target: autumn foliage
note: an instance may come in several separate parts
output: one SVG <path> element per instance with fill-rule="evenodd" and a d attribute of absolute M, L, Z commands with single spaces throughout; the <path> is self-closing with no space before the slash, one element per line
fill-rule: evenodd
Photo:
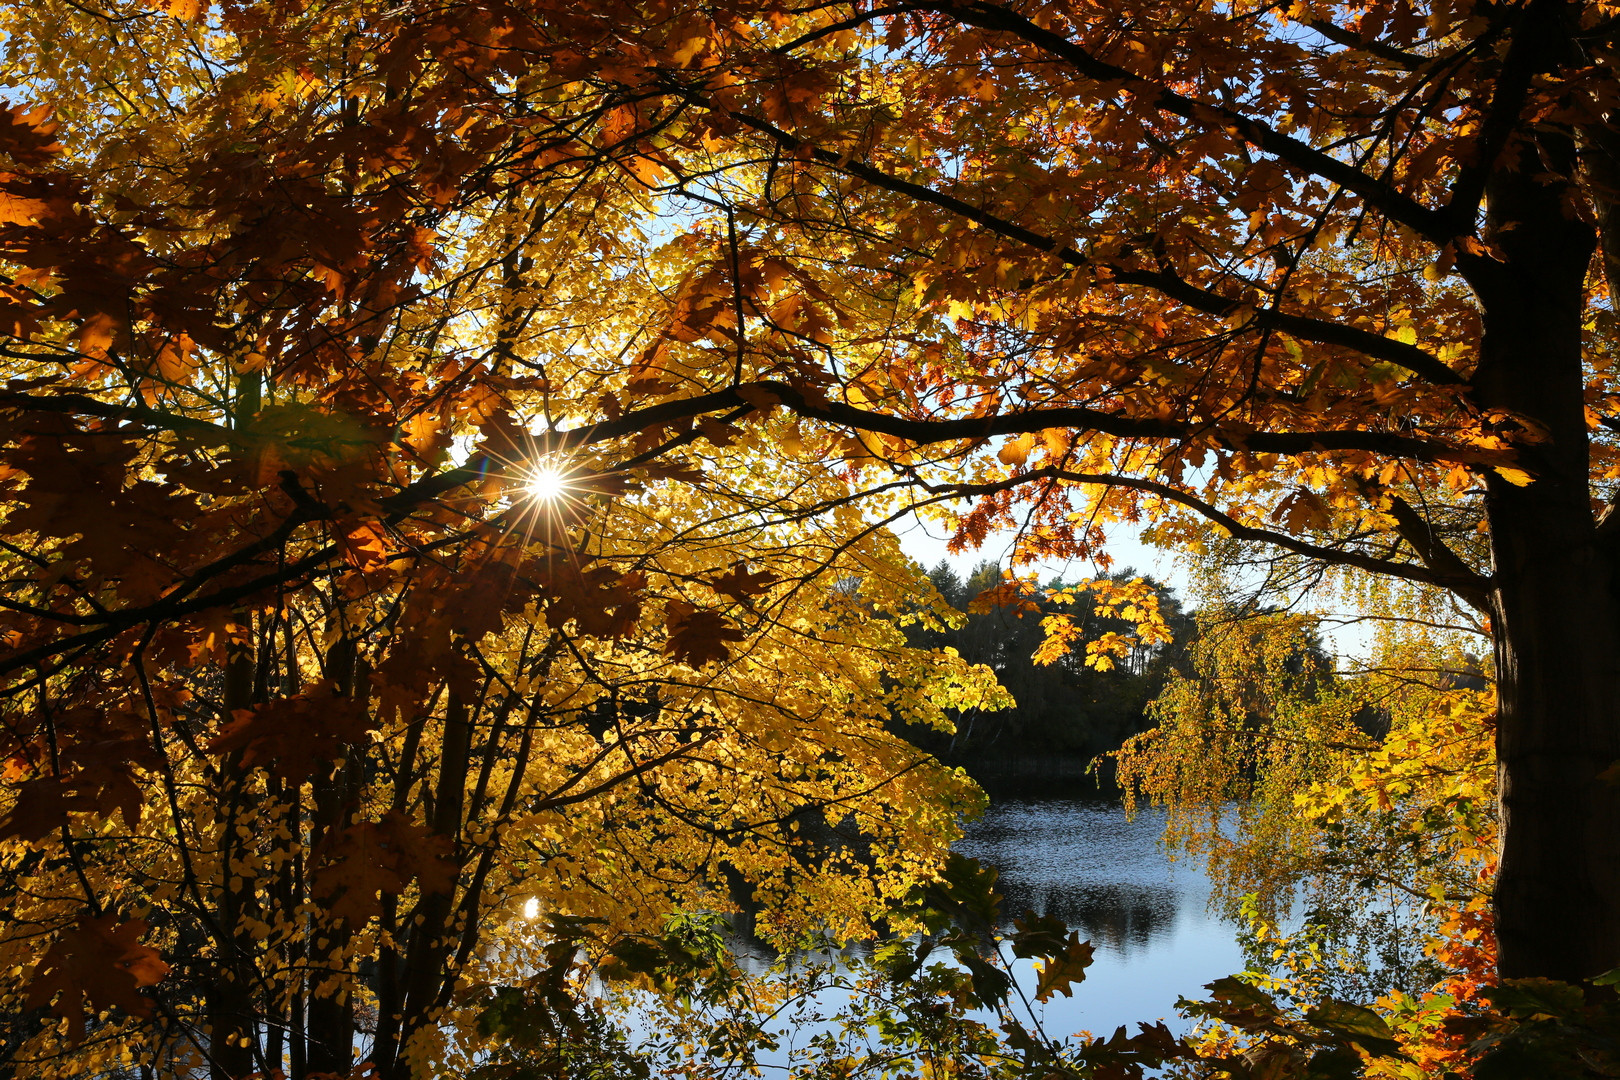
<path fill-rule="evenodd" d="M 601 947 L 683 910 L 761 905 L 766 936 L 855 935 L 938 867 L 971 789 L 894 733 L 1007 698 L 961 658 L 907 647 L 902 623 L 951 618 L 884 526 L 913 513 L 946 521 L 958 550 L 1013 529 L 1013 561 L 1105 556 L 1107 527 L 1124 522 L 1197 550 L 1215 533 L 1333 571 L 1389 577 L 1493 644 L 1496 705 L 1447 713 L 1494 749 L 1502 814 L 1493 926 L 1502 974 L 1578 981 L 1620 965 L 1620 703 L 1614 375 L 1615 11 L 1599 3 L 1236 5 L 925 0 L 884 5 L 242 2 L 92 5 L 46 0 L 1 11 L 7 108 L 0 112 L 0 499 L 0 675 L 4 681 L 4 954 L 16 1069 L 43 1076 L 148 1065 L 228 1076 L 348 1072 L 358 1046 L 385 1077 L 457 1059 L 477 994 L 532 968 L 548 942 L 521 917 L 530 900 Z M 1310 804 L 1321 816 L 1378 792 L 1439 730 L 1414 704 L 1402 742 Z M 1142 584 L 1114 583 L 1104 603 L 1157 634 Z M 1059 612 L 1044 658 L 1073 647 L 1105 663 L 1120 642 L 1082 642 Z"/>

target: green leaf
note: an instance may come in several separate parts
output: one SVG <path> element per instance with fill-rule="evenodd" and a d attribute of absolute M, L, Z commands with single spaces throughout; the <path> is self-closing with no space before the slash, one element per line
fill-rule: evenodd
<path fill-rule="evenodd" d="M 994 1007 L 1005 1001 L 1012 986 L 1012 979 L 1003 971 L 972 951 L 958 949 L 956 953 L 957 958 L 968 970 L 971 977 L 973 995 L 982 1007 Z"/>
<path fill-rule="evenodd" d="M 1501 986 L 1488 988 L 1484 993 L 1497 1011 L 1519 1018 L 1533 1018 L 1539 1016 L 1565 1019 L 1582 1011 L 1585 1003 L 1584 993 L 1580 987 L 1556 980 L 1540 978 L 1506 979 Z"/>
<path fill-rule="evenodd" d="M 1371 1009 L 1350 1003 L 1331 999 L 1326 999 L 1306 1012 L 1306 1020 L 1354 1043 L 1375 1056 L 1390 1056 L 1398 1053 L 1399 1048 L 1392 1030 L 1384 1019 Z"/>
<path fill-rule="evenodd" d="M 1217 1001 L 1238 1009 L 1247 1010 L 1273 1017 L 1280 1016 L 1280 1011 L 1271 997 L 1262 990 L 1234 976 L 1227 976 L 1204 986 Z"/>

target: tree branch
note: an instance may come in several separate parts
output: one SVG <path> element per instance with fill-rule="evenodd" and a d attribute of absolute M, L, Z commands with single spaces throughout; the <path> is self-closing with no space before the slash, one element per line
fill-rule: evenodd
<path fill-rule="evenodd" d="M 1460 570 L 1451 571 L 1382 559 L 1359 552 L 1310 543 L 1289 535 L 1244 524 L 1197 496 L 1161 482 L 1113 474 L 1080 473 L 1048 466 L 999 481 L 976 484 L 924 485 L 932 493 L 947 491 L 968 495 L 992 494 L 1035 481 L 1056 480 L 1078 484 L 1125 487 L 1155 495 L 1190 509 L 1219 526 L 1237 539 L 1267 544 L 1320 561 L 1449 589 L 1474 606 L 1467 593 L 1483 594 L 1488 582 L 1456 560 Z"/>
<path fill-rule="evenodd" d="M 1391 495 L 1391 514 L 1395 518 L 1398 533 L 1414 549 L 1425 566 L 1449 579 L 1465 582 L 1472 577 L 1478 586 L 1448 585 L 1466 604 L 1483 613 L 1490 614 L 1488 594 L 1489 581 L 1471 568 L 1436 534 L 1429 522 L 1401 497 Z"/>
<path fill-rule="evenodd" d="M 980 417 L 914 419 L 863 409 L 811 395 L 787 382 L 764 381 L 656 404 L 598 424 L 536 434 L 503 454 L 481 452 L 458 468 L 423 478 L 381 501 L 387 523 L 396 524 L 414 509 L 460 486 L 518 470 L 529 460 L 621 438 L 670 422 L 725 410 L 737 417 L 778 404 L 804 417 L 862 431 L 889 435 L 922 445 L 962 441 L 979 442 L 998 436 L 1064 428 L 1128 438 L 1204 443 L 1224 450 L 1297 455 L 1355 449 L 1416 460 L 1478 462 L 1490 456 L 1407 435 L 1350 429 L 1307 432 L 1233 431 L 1208 424 L 1126 416 L 1078 406 L 1037 409 Z M 201 595 L 195 595 L 205 584 L 288 542 L 300 525 L 328 516 L 327 509 L 312 501 L 299 505 L 271 533 L 187 575 L 182 584 L 157 601 L 139 608 L 108 612 L 96 627 L 0 658 L 0 675 L 36 665 L 63 652 L 97 646 L 129 629 L 240 602 L 310 572 L 342 553 L 340 545 L 330 544 L 251 579 Z M 1360 565 L 1344 553 L 1262 533 L 1228 519 L 1232 528 L 1305 554 L 1317 554 L 1347 565 Z M 1416 568 L 1370 560 L 1367 568 L 1457 589 L 1460 583 L 1420 574 Z M 1150 481 L 1113 478 L 1105 482 L 1124 484 L 1184 502 L 1192 496 Z"/>
<path fill-rule="evenodd" d="M 1103 267 L 1116 283 L 1148 287 L 1194 310 L 1224 318 L 1243 307 L 1246 302 L 1210 291 L 1169 273 L 1116 266 L 1093 259 L 1045 235 L 1019 225 L 935 189 L 906 180 L 803 140 L 763 119 L 747 114 L 727 111 L 728 116 L 766 136 L 792 154 L 806 154 L 823 163 L 878 187 L 957 214 L 1000 236 L 1057 257 L 1073 267 Z M 1267 309 L 1256 309 L 1253 318 L 1254 325 L 1276 329 L 1304 340 L 1351 349 L 1375 359 L 1394 363 L 1435 384 L 1461 386 L 1467 381 L 1433 355 L 1415 346 L 1351 326 Z"/>
<path fill-rule="evenodd" d="M 1035 23 L 1010 8 L 980 0 L 961 4 L 939 3 L 928 8 L 979 28 L 1012 34 L 1065 61 L 1088 78 L 1117 85 L 1161 111 L 1190 121 L 1202 127 L 1229 131 L 1255 147 L 1308 174 L 1315 175 L 1355 193 L 1386 216 L 1440 245 L 1457 235 L 1449 216 L 1423 206 L 1387 183 L 1234 109 L 1197 101 L 1093 56 L 1078 44 Z"/>
<path fill-rule="evenodd" d="M 1325 19 L 1313 19 L 1305 24 L 1329 40 L 1348 49 L 1364 52 L 1390 62 L 1408 71 L 1416 71 L 1429 62 L 1429 58 L 1407 52 L 1381 42 L 1364 40 L 1359 34 Z"/>
<path fill-rule="evenodd" d="M 1455 179 L 1444 211 L 1456 235 L 1466 235 L 1474 230 L 1476 214 L 1485 194 L 1487 184 L 1499 158 L 1520 123 L 1521 115 L 1538 70 L 1545 65 L 1540 52 L 1551 45 L 1547 38 L 1559 39 L 1563 33 L 1557 25 L 1557 11 L 1563 6 L 1558 0 L 1533 0 L 1523 9 L 1509 8 L 1518 15 L 1495 85 L 1489 109 L 1481 123 L 1475 159 L 1460 169 Z M 1543 25 L 1550 20 L 1553 26 Z"/>

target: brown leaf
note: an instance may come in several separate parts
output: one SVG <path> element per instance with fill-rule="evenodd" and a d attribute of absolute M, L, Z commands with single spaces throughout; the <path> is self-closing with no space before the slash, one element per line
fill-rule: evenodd
<path fill-rule="evenodd" d="M 731 655 L 725 642 L 742 640 L 745 635 L 718 611 L 699 609 L 685 601 L 672 600 L 666 604 L 666 621 L 670 636 L 663 651 L 678 661 L 695 668 L 702 666 L 711 660 L 725 662 Z"/>
<path fill-rule="evenodd" d="M 0 837 L 16 837 L 30 843 L 36 842 L 67 825 L 69 812 L 84 812 L 96 809 L 96 801 L 88 795 L 78 793 L 64 780 L 54 777 L 46 777 L 25 782 L 18 787 L 15 801 L 9 814 L 0 824 Z"/>
<path fill-rule="evenodd" d="M 324 839 L 315 855 L 314 892 L 327 900 L 327 911 L 353 926 L 359 926 L 381 912 L 380 893 L 400 894 L 414 877 L 424 893 L 446 894 L 453 891 L 458 871 L 449 840 L 433 834 L 392 810 L 378 821 L 360 821 Z"/>
<path fill-rule="evenodd" d="M 582 567 L 572 558 L 558 558 L 550 561 L 539 579 L 550 600 L 545 611 L 548 625 L 558 629 L 572 621 L 582 633 L 596 637 L 619 637 L 627 635 L 635 629 L 641 610 L 639 594 L 646 584 L 645 576 L 638 572 L 623 574 L 609 566 Z"/>
<path fill-rule="evenodd" d="M 746 570 L 746 562 L 737 562 L 722 575 L 709 579 L 708 584 L 718 592 L 731 598 L 740 603 L 745 601 L 748 596 L 757 595 L 765 591 L 779 579 L 767 571 L 762 571 L 751 573 Z"/>
<path fill-rule="evenodd" d="M 291 780 L 305 780 L 314 773 L 318 762 L 342 756 L 343 747 L 363 743 L 376 724 L 361 700 L 338 695 L 330 683 L 322 683 L 295 697 L 280 699 L 248 709 L 234 710 L 233 718 L 208 745 L 208 752 L 226 754 L 242 750 L 244 767 L 264 767 L 276 775 Z"/>
<path fill-rule="evenodd" d="M 87 1000 L 94 1012 L 115 1008 L 145 1019 L 152 1014 L 153 1001 L 137 992 L 140 988 L 158 984 L 170 970 L 156 950 L 137 941 L 148 927 L 142 919 L 119 923 L 116 913 L 108 912 L 98 917 L 83 914 L 72 928 L 64 929 L 33 970 L 23 1007 L 31 1009 L 50 1004 L 53 1015 L 70 1020 L 70 1037 L 77 1043 L 84 1035 L 84 1006 Z"/>

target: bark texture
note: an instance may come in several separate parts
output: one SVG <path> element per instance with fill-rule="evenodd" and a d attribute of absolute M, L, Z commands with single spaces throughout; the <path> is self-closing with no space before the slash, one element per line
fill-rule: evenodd
<path fill-rule="evenodd" d="M 1494 568 L 1490 603 L 1500 701 L 1497 740 L 1502 849 L 1495 899 L 1501 975 L 1581 980 L 1620 965 L 1620 789 L 1599 777 L 1620 755 L 1620 606 L 1617 602 L 1616 547 L 1598 527 L 1589 482 L 1589 452 L 1582 363 L 1584 283 L 1596 244 L 1593 228 L 1566 212 L 1570 181 L 1576 175 L 1574 138 L 1545 130 L 1525 153 L 1540 158 L 1548 170 L 1499 169 L 1488 190 L 1489 230 L 1507 258 L 1479 265 L 1472 277 L 1484 306 L 1484 337 L 1473 391 L 1487 421 L 1515 442 L 1535 482 L 1520 486 L 1493 475 L 1486 486 Z"/>

